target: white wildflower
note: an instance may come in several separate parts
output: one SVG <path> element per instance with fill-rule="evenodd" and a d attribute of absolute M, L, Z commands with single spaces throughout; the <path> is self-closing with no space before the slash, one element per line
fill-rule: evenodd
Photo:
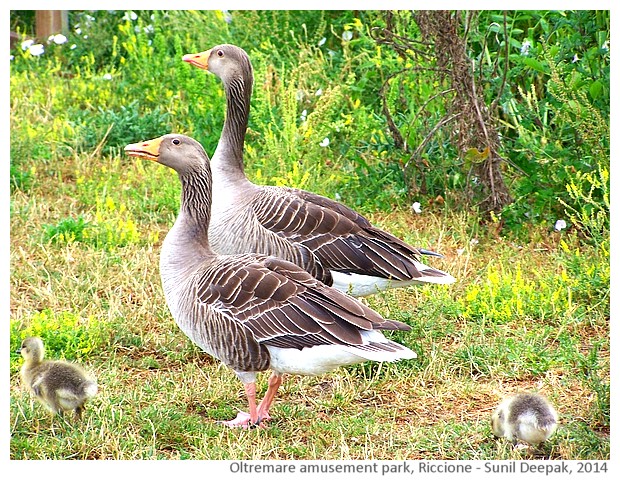
<path fill-rule="evenodd" d="M 52 42 L 53 41 L 56 44 L 60 45 L 65 43 L 68 41 L 67 37 L 62 34 L 59 33 L 50 37 Z"/>
<path fill-rule="evenodd" d="M 327 147 L 330 143 L 330 141 L 328 137 L 326 137 L 318 144 L 322 147 Z"/>
<path fill-rule="evenodd" d="M 345 41 L 349 41 L 351 40 L 353 36 L 353 32 L 349 30 L 345 30 L 342 34 L 342 39 Z"/>
<path fill-rule="evenodd" d="M 72 44 L 70 48 L 72 50 L 78 47 L 77 46 L 76 44 Z"/>
<path fill-rule="evenodd" d="M 27 50 L 31 47 L 30 46 L 34 44 L 34 40 L 30 39 L 22 42 L 21 45 L 22 50 Z"/>
<path fill-rule="evenodd" d="M 144 33 L 145 33 L 149 34 L 154 32 L 154 28 L 153 25 L 150 24 L 145 27 L 144 28 Z"/>
<path fill-rule="evenodd" d="M 479 242 L 479 240 L 475 238 L 472 238 L 470 241 L 470 246 L 474 246 L 478 244 Z"/>
<path fill-rule="evenodd" d="M 315 92 L 315 96 L 321 96 L 323 92 L 324 91 L 320 88 Z"/>
<path fill-rule="evenodd" d="M 43 54 L 44 52 L 44 46 L 41 44 L 34 44 L 29 47 L 29 51 L 31 55 L 35 56 L 39 56 Z"/>
<path fill-rule="evenodd" d="M 317 45 L 320 47 L 321 46 L 325 44 L 326 42 L 326 38 L 324 37 L 320 39 Z"/>
<path fill-rule="evenodd" d="M 411 205 L 411 209 L 413 213 L 420 214 L 422 211 L 420 202 L 415 202 Z"/>
<path fill-rule="evenodd" d="M 567 226 L 566 220 L 560 219 L 556 221 L 554 227 L 555 231 L 559 231 L 558 232 L 566 228 Z"/>
<path fill-rule="evenodd" d="M 81 28 L 78 26 L 76 26 L 74 30 L 77 35 L 80 35 L 82 32 Z"/>
<path fill-rule="evenodd" d="M 10 57 L 11 62 L 14 58 L 14 55 L 11 54 Z"/>
<path fill-rule="evenodd" d="M 103 75 L 103 79 L 106 80 L 112 80 L 112 75 L 109 73 L 107 73 Z"/>
<path fill-rule="evenodd" d="M 127 21 L 135 21 L 138 17 L 136 13 L 132 11 L 129 11 L 125 13 L 125 14 L 122 18 L 122 20 Z"/>
<path fill-rule="evenodd" d="M 577 54 L 575 54 L 573 58 L 572 63 L 575 63 L 579 61 L 580 60 Z"/>
<path fill-rule="evenodd" d="M 522 44 L 521 47 L 521 55 L 527 56 L 529 52 L 531 45 L 530 41 L 526 39 Z"/>
<path fill-rule="evenodd" d="M 301 114 L 300 118 L 302 122 L 306 120 L 307 116 L 307 111 L 308 110 L 304 109 Z"/>
<path fill-rule="evenodd" d="M 604 51 L 605 50 L 609 51 L 609 40 L 606 40 L 601 47 Z"/>
<path fill-rule="evenodd" d="M 341 201 L 341 196 L 337 191 L 334 196 L 335 200 L 337 201 Z"/>

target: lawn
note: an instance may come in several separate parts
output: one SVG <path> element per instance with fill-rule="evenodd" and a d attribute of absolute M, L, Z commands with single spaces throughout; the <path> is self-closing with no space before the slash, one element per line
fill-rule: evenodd
<path fill-rule="evenodd" d="M 392 336 L 417 351 L 418 359 L 392 364 L 363 364 L 314 378 L 288 377 L 274 408 L 273 420 L 265 430 L 230 430 L 218 424 L 246 406 L 243 388 L 233 373 L 193 346 L 175 324 L 167 310 L 159 281 L 158 253 L 174 212 L 144 215 L 145 203 L 151 203 L 145 185 L 158 178 L 163 190 L 177 188 L 177 179 L 164 167 L 113 156 L 94 158 L 69 157 L 54 182 L 33 180 L 27 195 L 16 190 L 12 197 L 11 236 L 11 348 L 14 352 L 24 334 L 41 334 L 48 342 L 52 355 L 81 360 L 97 376 L 101 389 L 79 424 L 55 420 L 19 385 L 19 356 L 11 353 L 11 458 L 166 459 L 497 459 L 530 458 L 490 434 L 490 413 L 503 396 L 520 390 L 539 391 L 547 395 L 561 414 L 561 425 L 555 436 L 534 454 L 536 458 L 569 459 L 603 459 L 609 457 L 608 399 L 609 371 L 609 324 L 604 301 L 594 304 L 575 279 L 579 269 L 600 263 L 596 248 L 583 248 L 573 236 L 535 228 L 525 243 L 469 229 L 476 221 L 462 213 L 425 211 L 417 216 L 408 211 L 372 215 L 373 222 L 416 244 L 426 245 L 446 254 L 432 264 L 452 273 L 458 282 L 450 287 L 412 287 L 367 298 L 367 302 L 385 316 L 410 323 L 413 331 Z M 97 207 L 86 210 L 78 204 L 80 185 L 72 172 L 76 171 L 100 184 L 99 192 L 115 192 L 119 205 L 100 207 L 102 220 L 97 221 Z M 46 241 L 46 227 L 82 215 L 87 219 L 87 241 Z M 109 232 L 120 237 L 119 230 L 107 229 L 121 221 L 134 224 L 136 238 L 127 244 L 102 247 L 94 240 Z"/>
<path fill-rule="evenodd" d="M 311 54 L 324 66 L 332 61 L 303 42 L 300 65 L 269 67 L 280 56 L 256 52 L 256 85 L 246 149 L 247 175 L 258 183 L 290 184 L 339 199 L 366 214 L 371 222 L 416 245 L 444 253 L 444 258 L 429 258 L 428 263 L 457 277 L 455 285 L 411 287 L 366 297 L 364 301 L 384 316 L 408 323 L 412 331 L 386 334 L 416 351 L 419 358 L 391 364 L 365 363 L 315 377 L 287 377 L 264 429 L 229 429 L 219 424 L 247 406 L 243 389 L 235 374 L 192 344 L 174 323 L 165 303 L 159 277 L 159 251 L 178 209 L 180 185 L 173 171 L 161 165 L 124 156 L 122 146 L 173 131 L 195 134 L 211 153 L 219 135 L 224 105 L 220 83 L 180 61 L 174 67 L 177 83 L 153 82 L 156 67 L 170 75 L 163 56 L 154 55 L 167 30 L 155 34 L 152 45 L 127 27 L 128 19 L 117 28 L 119 39 L 107 65 L 91 55 L 69 71 L 61 52 L 54 59 L 19 57 L 11 65 L 10 323 L 10 459 L 322 459 L 387 460 L 610 459 L 610 387 L 609 232 L 587 216 L 575 214 L 590 230 L 570 221 L 569 229 L 554 229 L 555 212 L 538 213 L 519 227 L 507 228 L 504 220 L 465 205 L 463 193 L 448 180 L 452 166 L 436 174 L 445 191 L 413 192 L 422 203 L 421 212 L 415 214 L 398 165 L 384 160 L 398 154 L 388 140 L 380 116 L 351 98 L 359 80 L 339 81 L 302 63 Z M 46 342 L 48 357 L 77 361 L 98 377 L 99 390 L 80 422 L 52 417 L 20 384 L 21 357 L 15 353 L 24 336 L 39 335 Z M 491 434 L 490 414 L 505 396 L 519 391 L 537 391 L 547 396 L 561 415 L 556 435 L 535 450 L 520 450 Z M 198 51 L 197 40 L 178 33 L 170 44 L 181 52 Z M 323 95 L 312 94 L 311 103 L 295 105 L 297 87 L 315 93 L 323 85 Z M 298 120 L 304 105 L 310 112 L 313 129 Z M 352 70 L 360 56 L 345 52 L 343 62 Z M 438 162 L 451 162 L 451 151 L 439 149 Z M 267 375 L 261 375 L 258 396 L 265 394 Z M 333 139 L 328 149 L 319 144 L 328 134 Z M 210 29 L 216 20 L 200 18 Z M 336 140 L 348 138 L 339 151 Z M 610 179 L 599 169 L 603 185 Z M 102 76 L 110 70 L 113 83 Z M 333 133 L 319 130 L 327 124 Z"/>

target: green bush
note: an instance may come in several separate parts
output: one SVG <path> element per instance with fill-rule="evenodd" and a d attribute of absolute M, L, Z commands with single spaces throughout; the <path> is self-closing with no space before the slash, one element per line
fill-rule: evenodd
<path fill-rule="evenodd" d="M 94 317 L 82 318 L 71 311 L 55 312 L 45 309 L 34 314 L 24 322 L 11 321 L 11 333 L 10 337 L 11 353 L 17 358 L 16 352 L 26 337 L 35 336 L 42 338 L 46 351 L 46 358 L 62 358 L 70 360 L 77 360 L 86 358 L 102 349 L 109 341 L 105 334 L 107 326 Z"/>
<path fill-rule="evenodd" d="M 433 129 L 445 115 L 450 93 L 432 70 L 437 68 L 432 49 L 420 42 L 420 33 L 411 12 L 347 11 L 208 11 L 84 11 L 71 13 L 71 32 L 65 45 L 46 44 L 46 52 L 37 58 L 17 46 L 11 65 L 11 107 L 28 113 L 12 116 L 11 157 L 12 188 L 28 188 L 36 179 L 29 175 L 28 158 L 48 164 L 52 157 L 80 152 L 116 152 L 131 143 L 174 131 L 193 135 L 212 153 L 220 135 L 225 105 L 221 81 L 180 61 L 183 54 L 204 50 L 222 42 L 236 43 L 249 51 L 255 67 L 255 84 L 246 149 L 247 175 L 259 182 L 295 185 L 335 197 L 365 212 L 443 197 L 446 209 L 468 206 L 469 165 L 450 143 L 449 126 Z M 602 189 L 588 189 L 589 176 L 609 165 L 609 11 L 533 11 L 508 13 L 487 11 L 469 14 L 468 50 L 488 103 L 496 109 L 506 162 L 505 173 L 516 201 L 496 214 L 505 227 L 525 231 L 531 222 L 551 224 L 566 214 L 606 208 Z M 388 27 L 403 40 L 401 51 L 377 42 L 378 34 Z M 32 19 L 22 11 L 12 11 L 12 25 L 27 32 Z M 405 144 L 399 148 L 384 114 L 387 108 Z M 570 185 L 583 185 L 582 199 L 571 197 Z M 49 164 L 45 172 L 53 174 L 56 166 Z M 411 152 L 420 147 L 419 158 L 414 159 Z"/>
<path fill-rule="evenodd" d="M 499 324 L 511 322 L 516 318 L 540 318 L 552 322 L 572 312 L 571 290 L 574 285 L 573 277 L 569 277 L 565 271 L 556 274 L 552 272 L 542 272 L 536 275 L 529 269 L 525 269 L 518 263 L 513 267 L 497 266 L 492 262 L 486 270 L 486 279 L 480 283 L 473 283 L 467 286 L 464 295 L 457 301 L 461 304 L 462 314 L 465 319 L 482 319 Z"/>
<path fill-rule="evenodd" d="M 125 204 L 117 205 L 111 197 L 105 197 L 105 199 L 97 198 L 95 216 L 94 220 L 86 220 L 81 214 L 76 218 L 64 218 L 57 223 L 44 226 L 44 240 L 62 244 L 69 244 L 75 242 L 80 242 L 92 245 L 98 248 L 109 250 L 132 243 L 137 243 L 141 240 L 141 236 L 133 220 L 127 211 Z"/>

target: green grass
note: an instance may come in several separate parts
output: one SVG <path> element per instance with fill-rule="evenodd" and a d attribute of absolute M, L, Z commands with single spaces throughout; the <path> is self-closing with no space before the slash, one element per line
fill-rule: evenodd
<path fill-rule="evenodd" d="M 56 46 L 57 55 L 32 58 L 19 51 L 11 65 L 10 268 L 10 458 L 21 459 L 610 459 L 610 274 L 608 217 L 609 179 L 606 168 L 570 177 L 569 192 L 563 192 L 570 229 L 556 233 L 548 221 L 557 210 L 531 212 L 548 223 L 524 222 L 522 214 L 512 219 L 520 228 L 503 228 L 501 218 L 483 224 L 474 209 L 463 208 L 465 173 L 456 171 L 454 148 L 439 134 L 431 149 L 436 155 L 420 182 L 428 183 L 428 195 L 407 187 L 401 167 L 410 157 L 392 146 L 376 93 L 388 74 L 402 68 L 396 54 L 378 48 L 354 13 L 239 12 L 243 25 L 260 25 L 261 32 L 229 25 L 215 12 L 158 13 L 155 33 L 136 33 L 131 23 L 114 21 L 114 13 L 98 12 L 98 21 L 113 20 L 90 31 L 90 44 L 75 36 L 76 50 Z M 247 407 L 242 385 L 232 372 L 194 346 L 176 326 L 165 304 L 158 271 L 160 246 L 178 211 L 179 181 L 171 169 L 122 155 L 122 146 L 173 131 L 191 133 L 213 152 L 223 120 L 224 98 L 219 80 L 179 61 L 181 53 L 198 52 L 219 42 L 231 41 L 234 28 L 252 55 L 256 76 L 245 158 L 248 175 L 259 183 L 297 185 L 341 200 L 368 215 L 371 221 L 411 243 L 446 254 L 428 262 L 455 275 L 456 284 L 386 292 L 363 300 L 385 316 L 411 324 L 411 332 L 393 332 L 389 336 L 417 351 L 419 358 L 392 364 L 365 363 L 313 378 L 289 377 L 282 387 L 266 429 L 230 430 L 219 424 Z M 80 423 L 54 418 L 31 398 L 18 379 L 22 359 L 14 352 L 26 335 L 42 335 L 50 357 L 78 361 L 97 376 L 100 388 Z M 544 392 L 560 412 L 561 425 L 551 440 L 533 452 L 516 450 L 490 433 L 490 414 L 503 397 L 523 389 Z M 440 88 L 414 69 L 400 87 L 394 80 L 390 97 L 413 144 L 429 132 L 431 119 L 416 115 L 420 106 Z M 550 165 L 538 164 L 549 175 L 564 158 L 559 153 Z M 523 139 L 543 140 L 523 122 Z M 413 198 L 423 204 L 418 216 L 407 208 Z M 560 152 L 573 152 L 574 139 L 566 137 Z M 355 30 L 350 44 L 341 39 L 342 28 Z M 527 195 L 515 202 L 515 212 L 527 208 Z M 361 20 L 381 22 L 380 14 L 364 13 Z M 535 190 L 534 177 L 514 178 Z M 274 34 L 262 43 L 254 41 L 265 29 Z M 266 374 L 260 376 L 259 396 L 266 392 Z M 442 115 L 439 101 L 427 113 Z M 141 12 L 141 26 L 149 22 L 147 12 Z M 319 143 L 329 136 L 329 148 Z"/>
<path fill-rule="evenodd" d="M 19 384 L 20 357 L 11 354 L 11 458 L 206 459 L 365 459 L 499 459 L 530 458 L 491 436 L 489 419 L 493 408 L 503 396 L 518 390 L 538 390 L 546 393 L 563 417 L 557 434 L 534 455 L 542 459 L 609 458 L 609 316 L 603 292 L 580 293 L 581 283 L 596 272 L 574 269 L 574 253 L 579 247 L 579 262 L 606 269 L 598 249 L 580 244 L 578 238 L 534 229 L 527 249 L 510 239 L 477 233 L 477 245 L 468 231 L 475 220 L 462 213 L 430 211 L 416 217 L 405 211 L 374 215 L 371 220 L 416 244 L 435 247 L 447 256 L 432 263 L 453 273 L 459 280 L 454 286 L 415 288 L 384 293 L 365 300 L 382 314 L 412 324 L 412 331 L 391 336 L 417 350 L 420 358 L 395 364 L 362 364 L 314 378 L 289 377 L 272 411 L 274 419 L 264 431 L 228 430 L 216 422 L 234 417 L 246 404 L 241 384 L 232 372 L 198 350 L 176 327 L 165 306 L 158 275 L 158 250 L 175 212 L 148 213 L 154 195 L 166 196 L 178 180 L 162 167 L 104 155 L 89 166 L 78 157 L 66 159 L 65 169 L 79 167 L 87 181 L 54 185 L 36 178 L 26 194 L 17 189 L 12 195 L 11 264 L 11 348 L 14 352 L 24 335 L 39 334 L 45 338 L 50 357 L 76 359 L 97 375 L 101 391 L 91 403 L 81 424 L 52 419 Z M 127 205 L 123 215 L 133 219 L 140 241 L 121 244 L 112 239 L 107 243 L 45 241 L 46 226 L 59 219 L 91 215 L 104 192 L 115 192 L 115 201 Z M 134 185 L 149 183 L 159 178 L 161 188 L 143 196 L 131 194 Z M 263 374 L 259 390 L 264 393 L 267 379 Z M 68 192 L 81 202 L 66 202 Z"/>

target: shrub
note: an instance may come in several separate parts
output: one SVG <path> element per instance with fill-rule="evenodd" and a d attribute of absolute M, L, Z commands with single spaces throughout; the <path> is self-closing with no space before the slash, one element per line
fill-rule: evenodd
<path fill-rule="evenodd" d="M 63 244 L 75 242 L 82 242 L 102 249 L 109 250 L 132 243 L 137 243 L 141 240 L 141 236 L 124 203 L 121 203 L 118 207 L 111 197 L 101 198 L 97 198 L 95 217 L 92 221 L 86 220 L 81 214 L 76 218 L 69 217 L 61 220 L 56 224 L 44 226 L 44 238 L 48 241 Z"/>
<path fill-rule="evenodd" d="M 108 343 L 105 332 L 107 327 L 93 316 L 84 319 L 70 311 L 55 312 L 45 309 L 34 314 L 23 322 L 11 321 L 11 349 L 12 355 L 19 348 L 23 339 L 30 336 L 36 336 L 41 337 L 46 349 L 46 357 L 51 358 L 63 358 L 71 360 L 82 359 L 98 351 Z"/>
<path fill-rule="evenodd" d="M 486 278 L 484 282 L 471 284 L 467 286 L 463 297 L 457 300 L 461 304 L 462 314 L 465 319 L 482 319 L 499 324 L 511 322 L 516 318 L 532 318 L 547 319 L 551 321 L 572 312 L 573 306 L 571 298 L 572 279 L 563 270 L 558 274 L 551 272 L 545 272 L 541 274 L 535 274 L 530 270 L 525 270 L 518 262 L 514 268 L 498 266 L 492 262 L 486 270 Z"/>
<path fill-rule="evenodd" d="M 73 11 L 67 44 L 48 44 L 44 55 L 36 58 L 17 46 L 11 65 L 11 174 L 13 188 L 31 186 L 26 159 L 50 163 L 49 159 L 83 151 L 114 152 L 131 143 L 173 131 L 193 135 L 212 153 L 221 131 L 224 103 L 220 80 L 181 62 L 181 54 L 205 50 L 220 42 L 233 42 L 248 50 L 255 66 L 256 80 L 246 147 L 248 174 L 260 182 L 299 185 L 339 199 L 364 211 L 404 206 L 414 200 L 429 202 L 440 194 L 447 207 L 462 208 L 468 203 L 467 192 L 475 178 L 470 175 L 471 159 L 459 158 L 448 133 L 450 122 L 437 129 L 446 113 L 447 95 L 431 48 L 420 41 L 420 32 L 410 12 L 235 11 L 231 13 L 188 11 Z M 585 176 L 609 164 L 609 11 L 533 11 L 508 13 L 488 11 L 469 14 L 467 49 L 487 101 L 499 120 L 506 164 L 502 174 L 509 178 L 515 203 L 496 214 L 503 225 L 518 230 L 533 222 L 553 222 L 564 213 L 565 203 L 580 212 L 582 206 L 565 187 L 591 181 Z M 583 195 L 604 208 L 603 193 L 584 184 Z M 12 24 L 26 29 L 30 21 L 23 11 L 12 11 Z M 397 48 L 388 47 L 381 37 L 386 28 L 399 37 Z"/>

